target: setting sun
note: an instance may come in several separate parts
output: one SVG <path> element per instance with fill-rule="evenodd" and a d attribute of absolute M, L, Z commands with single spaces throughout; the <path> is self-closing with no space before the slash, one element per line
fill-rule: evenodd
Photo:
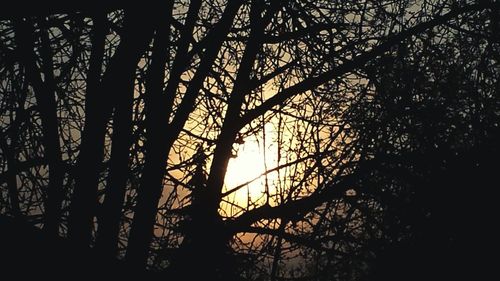
<path fill-rule="evenodd" d="M 236 188 L 238 189 L 227 196 L 227 201 L 242 207 L 247 207 L 249 203 L 265 202 L 266 182 L 270 192 L 274 193 L 277 177 L 277 173 L 268 173 L 266 176 L 266 172 L 277 166 L 278 161 L 277 156 L 276 144 L 271 141 L 273 134 L 270 125 L 266 127 L 266 138 L 269 143 L 265 143 L 262 138 L 258 139 L 255 137 L 245 139 L 245 142 L 238 146 L 235 157 L 230 159 L 225 178 L 225 187 L 224 191 L 227 192 Z"/>

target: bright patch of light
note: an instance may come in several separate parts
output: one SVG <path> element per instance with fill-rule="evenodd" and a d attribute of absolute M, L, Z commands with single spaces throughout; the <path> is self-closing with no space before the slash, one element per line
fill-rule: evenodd
<path fill-rule="evenodd" d="M 230 158 L 225 178 L 225 191 L 232 190 L 237 187 L 242 186 L 237 190 L 224 199 L 244 208 L 253 203 L 261 204 L 265 202 L 268 194 L 275 194 L 278 174 L 274 172 L 266 174 L 265 173 L 278 165 L 277 152 L 277 144 L 273 142 L 274 137 L 272 127 L 270 124 L 266 128 L 266 141 L 263 141 L 262 136 L 258 137 L 250 137 L 244 140 L 245 142 L 237 147 L 237 153 L 234 158 Z"/>

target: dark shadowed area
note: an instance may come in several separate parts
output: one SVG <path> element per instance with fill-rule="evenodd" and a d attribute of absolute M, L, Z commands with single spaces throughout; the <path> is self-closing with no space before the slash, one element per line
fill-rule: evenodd
<path fill-rule="evenodd" d="M 65 1 L 43 1 L 20 9 L 6 6 L 0 9 L 0 280 L 19 280 L 128 279 L 132 277 L 143 280 L 302 281 L 482 280 L 495 276 L 498 242 L 496 193 L 500 180 L 500 6 L 497 0 L 365 0 L 361 1 L 301 0 L 166 0 L 156 1 L 69 4 Z"/>

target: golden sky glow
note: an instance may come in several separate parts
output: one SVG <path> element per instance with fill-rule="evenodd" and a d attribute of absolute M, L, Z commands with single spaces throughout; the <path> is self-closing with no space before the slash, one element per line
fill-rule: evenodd
<path fill-rule="evenodd" d="M 239 145 L 236 152 L 235 157 L 230 159 L 225 178 L 225 185 L 224 192 L 228 191 L 243 185 L 243 186 L 233 193 L 227 196 L 224 199 L 245 209 L 249 204 L 254 203 L 263 204 L 266 200 L 266 189 L 272 194 L 276 194 L 276 184 L 279 175 L 275 172 L 268 173 L 266 176 L 265 172 L 270 170 L 278 165 L 277 144 L 272 141 L 275 137 L 272 124 L 267 124 L 265 128 L 265 142 L 263 136 L 253 136 L 246 138 L 244 143 Z M 230 204 L 223 203 L 221 207 L 230 215 L 231 210 Z"/>

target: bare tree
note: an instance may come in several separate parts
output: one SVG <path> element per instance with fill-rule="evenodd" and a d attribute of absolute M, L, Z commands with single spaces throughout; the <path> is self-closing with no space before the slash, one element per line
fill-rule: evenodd
<path fill-rule="evenodd" d="M 395 100 L 407 98 L 407 93 L 394 91 L 401 86 L 416 90 L 417 81 L 383 81 L 400 77 L 393 70 L 407 62 L 393 57 L 428 60 L 433 58 L 408 48 L 441 46 L 439 40 L 454 40 L 455 32 L 470 32 L 483 37 L 483 30 L 472 27 L 479 16 L 497 14 L 499 6 L 495 1 L 312 1 L 238 0 L 222 1 L 181 0 L 127 5 L 116 3 L 72 9 L 63 6 L 0 16 L 0 56 L 2 132 L 2 188 L 1 211 L 43 226 L 49 234 L 66 236 L 78 250 L 91 246 L 108 262 L 119 256 L 134 270 L 149 268 L 166 271 L 169 275 L 192 280 L 200 271 L 213 280 L 306 278 L 311 280 L 332 279 L 357 280 L 363 276 L 376 251 L 376 240 L 388 239 L 385 216 L 389 208 L 375 192 L 365 190 L 366 178 L 386 162 L 378 153 L 392 145 L 397 147 L 402 129 L 383 135 L 367 119 L 389 120 L 393 110 L 377 107 L 388 91 Z M 426 148 L 438 141 L 421 139 L 427 132 L 413 136 Z M 491 33 L 498 25 L 493 16 L 485 24 Z M 417 68 L 439 67 L 425 60 L 415 64 Z M 491 49 L 497 39 L 487 37 Z M 426 72 L 423 82 L 434 79 Z M 445 65 L 454 57 L 440 60 Z"/>

